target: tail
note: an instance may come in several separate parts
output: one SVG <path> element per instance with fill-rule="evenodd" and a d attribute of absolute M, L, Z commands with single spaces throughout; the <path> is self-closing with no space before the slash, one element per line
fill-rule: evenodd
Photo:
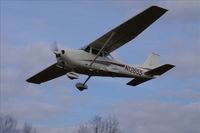
<path fill-rule="evenodd" d="M 141 67 L 143 68 L 150 69 L 144 73 L 145 75 L 150 76 L 151 76 L 151 78 L 139 77 L 135 78 L 129 82 L 128 81 L 127 85 L 134 86 L 138 85 L 149 80 L 153 79 L 155 75 L 156 76 L 159 76 L 163 74 L 168 71 L 174 67 L 176 66 L 169 64 L 165 64 L 160 66 L 159 64 L 159 60 L 160 56 L 157 54 L 153 53 L 152 52 Z"/>
<path fill-rule="evenodd" d="M 152 69 L 158 67 L 160 64 L 160 55 L 159 55 L 155 53 L 151 53 L 146 60 L 142 66 L 142 67 Z"/>
<path fill-rule="evenodd" d="M 169 64 L 165 64 L 161 66 L 160 66 L 146 72 L 145 71 L 145 75 L 152 76 L 159 76 L 163 74 L 168 71 L 174 67 L 176 66 Z M 149 80 L 153 79 L 154 78 L 150 78 L 138 77 L 139 78 L 134 78 L 134 79 L 127 83 L 127 85 L 134 86 L 136 86 L 140 84 Z"/>
<path fill-rule="evenodd" d="M 159 55 L 155 53 L 151 53 L 142 66 L 143 68 L 150 69 L 150 70 L 144 73 L 147 75 L 152 75 L 150 76 L 157 75 L 161 75 L 166 72 L 173 68 L 174 66 L 175 65 L 168 64 L 160 65 L 159 61 L 160 59 L 160 55 Z"/>

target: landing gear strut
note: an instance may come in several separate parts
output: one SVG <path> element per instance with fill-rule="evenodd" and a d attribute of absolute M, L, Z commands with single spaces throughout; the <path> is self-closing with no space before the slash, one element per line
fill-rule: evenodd
<path fill-rule="evenodd" d="M 80 91 L 82 91 L 88 88 L 87 84 L 86 86 L 87 81 L 91 78 L 91 75 L 89 75 L 87 79 L 86 79 L 84 83 L 80 83 L 80 82 L 76 84 L 77 89 Z"/>

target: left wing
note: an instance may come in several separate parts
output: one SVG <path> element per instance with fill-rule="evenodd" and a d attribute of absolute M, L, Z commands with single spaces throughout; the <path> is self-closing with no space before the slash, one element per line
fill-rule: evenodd
<path fill-rule="evenodd" d="M 113 29 L 96 40 L 87 46 L 85 49 L 89 47 L 99 50 L 103 47 L 104 44 L 108 39 L 109 41 L 109 42 L 105 47 L 103 51 L 110 53 L 136 37 L 149 26 L 164 14 L 167 10 L 163 8 L 156 6 L 151 6 L 151 7 L 142 12 L 124 23 Z M 112 36 L 112 38 L 109 40 L 109 39 L 111 35 Z"/>
<path fill-rule="evenodd" d="M 67 73 L 67 70 L 65 70 L 57 66 L 57 63 L 54 64 L 42 71 L 28 79 L 25 81 L 32 83 L 38 84 L 54 79 L 59 77 L 62 76 Z"/>

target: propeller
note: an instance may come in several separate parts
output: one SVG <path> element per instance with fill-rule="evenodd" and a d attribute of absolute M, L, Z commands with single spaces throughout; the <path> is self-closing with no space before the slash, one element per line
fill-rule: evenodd
<path fill-rule="evenodd" d="M 51 49 L 53 52 L 58 51 L 58 47 L 57 42 L 54 42 L 52 45 Z"/>
<path fill-rule="evenodd" d="M 55 57 L 60 57 L 61 52 L 60 54 L 58 47 L 57 42 L 55 42 L 52 44 L 51 51 L 57 56 Z"/>
<path fill-rule="evenodd" d="M 57 56 L 55 57 L 60 57 L 62 55 L 60 54 L 65 54 L 65 50 L 59 50 L 57 43 L 58 42 L 54 42 L 52 45 L 52 49 L 51 47 L 52 52 Z"/>

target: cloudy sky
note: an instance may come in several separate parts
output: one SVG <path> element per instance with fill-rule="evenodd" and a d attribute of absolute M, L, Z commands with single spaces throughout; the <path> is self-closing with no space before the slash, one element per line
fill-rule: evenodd
<path fill-rule="evenodd" d="M 0 44 L 1 52 L 0 73 L 1 77 L 0 82 L 0 113 L 13 115 L 21 123 L 29 123 L 38 129 L 38 133 L 61 133 L 72 132 L 77 125 L 90 119 L 96 115 L 105 116 L 115 115 L 119 121 L 121 130 L 125 133 L 167 133 L 171 132 L 178 133 L 196 133 L 200 132 L 199 122 L 200 123 L 200 48 L 200 3 L 198 0 L 184 1 L 117 1 L 112 0 L 108 1 L 55 1 L 51 0 L 47 1 L 18 1 L 0 0 Z M 74 86 L 76 82 L 85 80 L 86 76 L 82 76 L 78 81 L 71 81 L 65 76 L 59 78 L 55 80 L 39 85 L 30 84 L 24 81 L 34 74 L 55 62 L 55 57 L 50 49 L 53 42 L 57 41 L 60 48 L 71 48 L 78 49 L 94 40 L 106 32 L 137 14 L 152 5 L 157 5 L 168 9 L 169 11 L 135 39 L 113 53 L 114 56 L 130 64 L 142 64 L 146 58 L 151 52 L 155 52 L 161 55 L 161 64 L 170 63 L 176 65 L 176 67 L 161 77 L 157 79 L 147 82 L 136 87 L 127 86 L 126 83 L 131 79 L 111 78 L 92 78 L 88 83 L 89 89 L 80 93 Z"/>

